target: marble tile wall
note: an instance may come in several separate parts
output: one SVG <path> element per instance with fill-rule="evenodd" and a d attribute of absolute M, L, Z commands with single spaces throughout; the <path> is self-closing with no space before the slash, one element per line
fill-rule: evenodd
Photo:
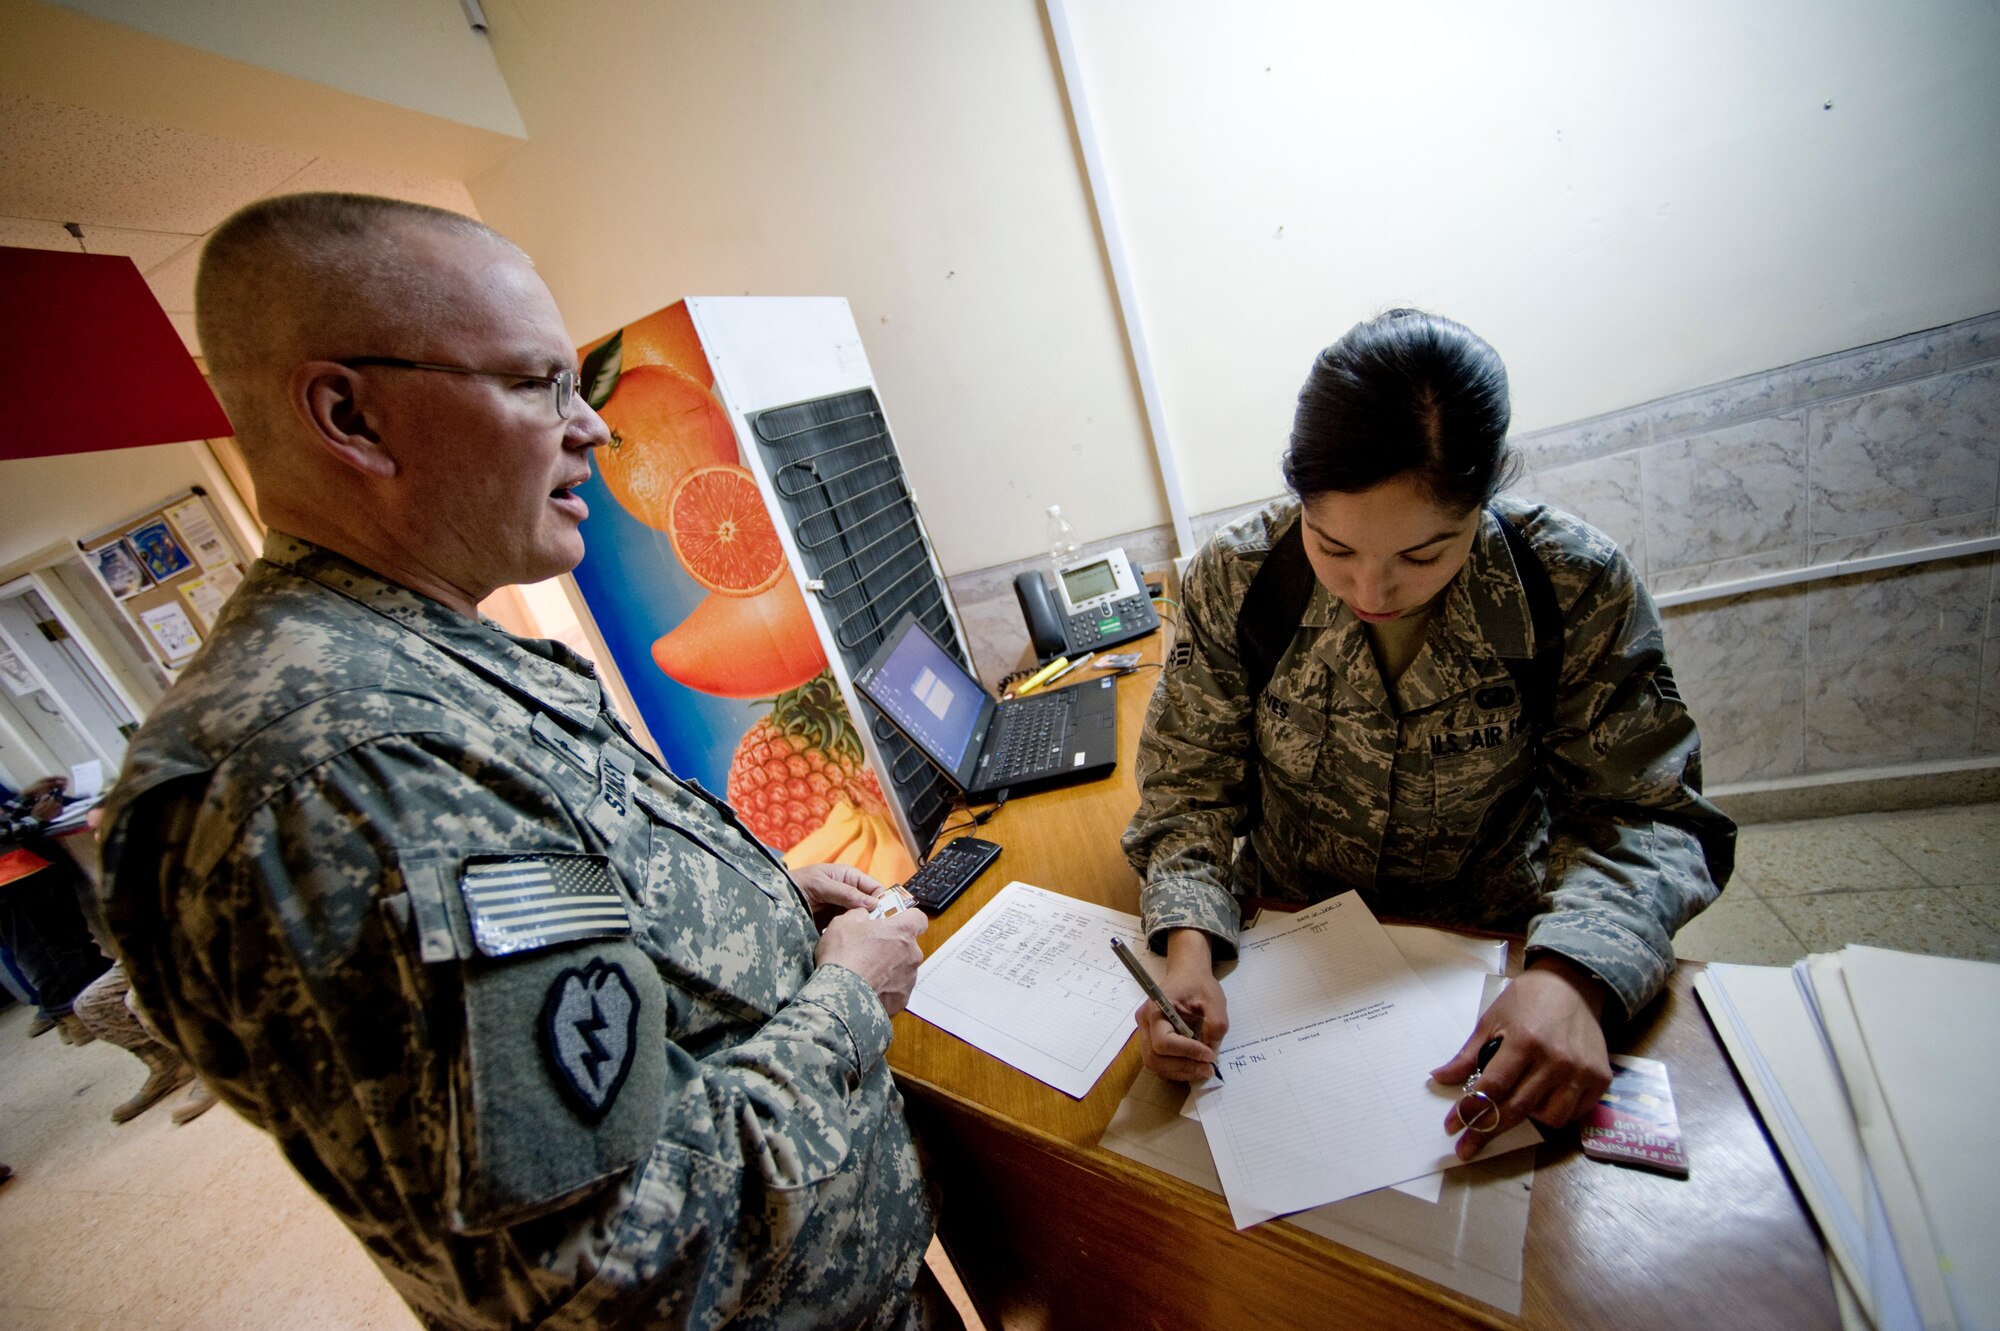
<path fill-rule="evenodd" d="M 1657 594 L 1709 587 L 1740 579 L 2000 534 L 2000 314 L 1987 316 L 1753 376 L 1516 439 L 1528 470 L 1516 490 L 1583 515 L 1620 541 Z M 1989 554 L 1817 581 L 1720 600 L 1699 600 L 1664 611 L 1670 655 L 1704 730 L 1707 778 L 1712 786 L 1802 778 L 2000 755 L 2000 621 L 1996 621 L 1995 557 Z"/>
<path fill-rule="evenodd" d="M 1781 368 L 1516 438 L 1526 471 L 1514 490 L 1581 515 L 1617 539 L 1657 594 L 1709 587 L 1748 577 L 2000 534 L 2000 311 L 1960 323 Z M 2000 758 L 2000 558 L 1985 554 L 1688 603 L 1663 611 L 1670 656 L 1702 726 L 1710 786 L 1817 778 L 1886 767 Z M 982 677 L 992 682 L 1019 664 L 1026 644 L 1011 582 L 1026 561 L 950 578 Z M 1149 567 L 1171 560 L 1172 531 L 1162 526 L 1118 539 Z M 1254 504 L 1194 517 L 1200 540 Z"/>

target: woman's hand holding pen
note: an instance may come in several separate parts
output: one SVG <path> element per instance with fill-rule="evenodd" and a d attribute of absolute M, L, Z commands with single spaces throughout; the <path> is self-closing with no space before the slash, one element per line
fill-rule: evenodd
<path fill-rule="evenodd" d="M 1216 1052 L 1228 1031 L 1227 1002 L 1214 975 L 1208 937 L 1197 929 L 1178 929 L 1169 934 L 1167 976 L 1160 986 L 1183 1017 L 1203 1036 L 1200 1042 L 1179 1035 L 1149 999 L 1135 1013 L 1144 1067 L 1166 1080 L 1203 1083 L 1213 1074 Z"/>
<path fill-rule="evenodd" d="M 1472 1160 L 1489 1140 L 1527 1119 L 1558 1128 L 1586 1116 L 1610 1083 L 1612 1074 L 1600 1015 L 1608 992 L 1589 971 L 1562 957 L 1543 953 L 1532 962 L 1482 1016 L 1457 1055 L 1431 1073 L 1434 1080 L 1457 1087 L 1474 1074 L 1482 1046 L 1499 1036 L 1499 1046 L 1480 1073 L 1477 1087 L 1499 1108 L 1497 1122 L 1474 1113 L 1469 1128 L 1455 1105 L 1444 1124 L 1449 1132 L 1463 1128 L 1456 1150 L 1462 1160 Z"/>

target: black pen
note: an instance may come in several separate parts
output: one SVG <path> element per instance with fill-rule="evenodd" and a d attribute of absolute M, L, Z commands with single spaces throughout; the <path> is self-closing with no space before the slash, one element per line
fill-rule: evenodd
<path fill-rule="evenodd" d="M 1201 1038 L 1180 1014 L 1154 979 L 1120 938 L 1113 936 L 1111 946 L 1118 957 L 1177 1033 L 1199 1043 Z M 1223 1082 L 1218 1065 L 1213 1074 L 1219 1085 Z"/>
<path fill-rule="evenodd" d="M 1504 1036 L 1495 1035 L 1482 1044 L 1476 1058 L 1475 1076 L 1483 1073 L 1492 1058 L 1502 1046 Z"/>

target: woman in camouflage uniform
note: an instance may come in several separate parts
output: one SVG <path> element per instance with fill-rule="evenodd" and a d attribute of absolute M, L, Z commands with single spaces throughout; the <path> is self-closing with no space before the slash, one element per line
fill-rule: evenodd
<path fill-rule="evenodd" d="M 1700 795 L 1699 739 L 1665 662 L 1658 616 L 1628 560 L 1602 532 L 1549 507 L 1495 498 L 1509 478 L 1507 375 L 1494 349 L 1458 323 L 1400 309 L 1358 325 L 1320 355 L 1302 391 L 1284 469 L 1291 495 L 1217 533 L 1187 567 L 1178 642 L 1152 702 L 1138 755 L 1142 800 L 1123 842 L 1144 883 L 1141 902 L 1150 943 L 1169 957 L 1168 992 L 1205 1035 L 1205 1044 L 1176 1035 L 1157 1012 L 1138 1014 L 1145 1065 L 1173 1080 L 1205 1079 L 1229 1024 L 1213 966 L 1234 956 L 1239 923 L 1260 900 L 1300 905 L 1355 889 L 1379 916 L 1526 935 L 1526 968 L 1434 1077 L 1460 1082 L 1492 1036 L 1505 1036 L 1480 1082 L 1502 1113 L 1459 1140 L 1463 1158 L 1525 1117 L 1558 1126 L 1585 1116 L 1611 1078 L 1603 1022 L 1632 1016 L 1659 992 L 1673 966 L 1672 934 L 1714 899 L 1729 871 L 1734 826 Z M 1276 617 L 1251 584 L 1293 542 L 1297 598 Z M 1268 661 L 1239 635 L 1260 624 Z"/>

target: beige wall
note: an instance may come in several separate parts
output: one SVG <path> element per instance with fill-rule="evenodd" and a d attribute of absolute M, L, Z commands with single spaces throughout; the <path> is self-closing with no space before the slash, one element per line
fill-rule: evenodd
<path fill-rule="evenodd" d="M 136 514 L 189 487 L 201 486 L 214 496 L 238 539 L 254 554 L 261 542 L 233 507 L 234 493 L 203 443 L 195 442 L 50 457 L 7 460 L 0 472 L 0 561 L 2 567 L 55 543 L 75 542 Z"/>
<path fill-rule="evenodd" d="M 1267 0 L 1221 7 L 1203 0 L 1073 0 L 1069 10 L 1192 511 L 1201 512 L 1274 493 L 1294 396 L 1316 350 L 1357 319 L 1391 305 L 1416 303 L 1457 316 L 1494 341 L 1513 373 L 1519 431 L 1539 428 L 2000 309 L 2000 8 L 1961 1 L 1652 0 L 1499 6 L 1468 0 L 1414 6 Z"/>
<path fill-rule="evenodd" d="M 1531 430 L 2000 308 L 2000 255 L 1990 222 L 2000 201 L 2000 10 L 1953 0 L 1899 5 L 1563 4 L 1502 11 L 1466 0 L 1423 8 L 1266 2 L 1220 8 L 1193 0 L 1078 0 L 1069 10 L 1191 511 L 1204 513 L 1272 493 L 1296 388 L 1315 351 L 1355 319 L 1394 303 L 1416 302 L 1460 316 L 1495 341 L 1515 374 L 1518 428 Z M 685 294 L 845 294 L 853 304 L 948 572 L 1030 556 L 1042 542 L 1042 506 L 1061 500 L 1090 540 L 1164 523 L 1167 515 L 1040 10 L 1028 1 L 943 6 L 912 1 L 670 6 L 573 2 L 497 10 L 494 50 L 529 129 L 530 145 L 468 183 L 483 214 L 538 255 L 580 337 Z"/>
<path fill-rule="evenodd" d="M 1034 3 L 935 4 L 927 0 L 831 4 L 784 0 L 738 5 L 576 0 L 496 10 L 494 49 L 530 132 L 527 146 L 468 184 L 482 216 L 535 254 L 578 338 L 589 338 L 684 295 L 843 294 L 850 302 L 944 567 L 953 572 L 1028 555 L 1043 544 L 1045 505 L 1060 501 L 1089 538 L 1156 524 L 1166 512 L 1041 17 Z"/>

